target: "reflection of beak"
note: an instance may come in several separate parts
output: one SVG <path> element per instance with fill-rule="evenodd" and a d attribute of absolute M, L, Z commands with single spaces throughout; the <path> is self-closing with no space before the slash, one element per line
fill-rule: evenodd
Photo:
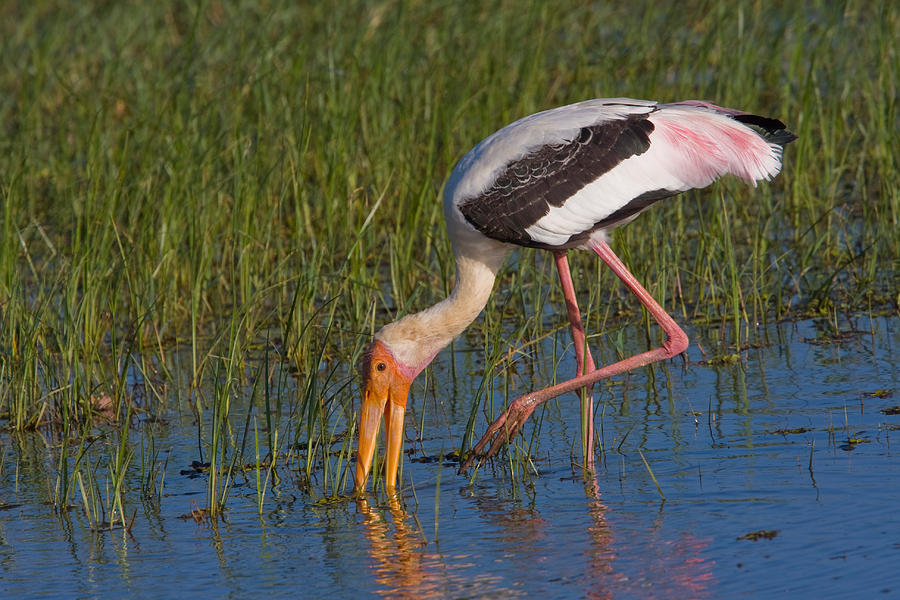
<path fill-rule="evenodd" d="M 367 384 L 363 396 L 361 411 L 356 472 L 356 488 L 357 492 L 364 491 L 373 458 L 380 421 L 383 415 L 386 425 L 385 489 L 392 493 L 395 487 L 402 446 L 404 417 L 409 385 L 399 385 L 399 390 L 392 386 L 386 391 L 379 394 Z"/>

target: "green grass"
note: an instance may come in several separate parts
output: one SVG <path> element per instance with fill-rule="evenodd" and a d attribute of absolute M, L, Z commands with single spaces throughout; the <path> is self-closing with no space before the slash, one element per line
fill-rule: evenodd
<path fill-rule="evenodd" d="M 800 315 L 897 309 L 900 299 L 900 179 L 897 168 L 900 11 L 890 2 L 767 6 L 757 3 L 479 3 L 103 2 L 4 3 L 0 11 L 0 425 L 8 432 L 61 432 L 67 440 L 87 440 L 97 424 L 96 398 L 111 397 L 119 423 L 74 463 L 70 451 L 57 449 L 58 505 L 80 502 L 96 521 L 124 524 L 123 477 L 133 472 L 148 499 L 162 494 L 155 452 L 135 452 L 145 435 L 126 426 L 130 415 L 191 411 L 199 422 L 198 446 L 211 466 L 208 507 L 222 509 L 238 469 L 250 466 L 277 480 L 276 462 L 302 474 L 303 486 L 315 497 L 333 497 L 347 491 L 355 405 L 350 370 L 374 329 L 395 316 L 427 306 L 450 291 L 453 267 L 439 199 L 443 181 L 458 158 L 484 136 L 524 114 L 590 97 L 623 96 L 669 100 L 700 98 L 781 118 L 800 138 L 786 150 L 785 169 L 775 182 L 753 189 L 732 180 L 664 203 L 614 235 L 614 244 L 648 289 L 684 322 L 730 324 L 732 347 L 747 343 L 757 322 Z M 505 339 L 527 342 L 562 323 L 528 315 L 548 300 L 562 306 L 546 255 L 523 250 L 503 277 L 474 335 L 485 333 L 485 360 L 493 377 L 504 377 Z M 591 331 L 603 330 L 619 317 L 636 320 L 640 314 L 626 293 L 595 260 L 577 255 L 572 263 Z M 507 399 L 493 397 L 495 412 Z"/>

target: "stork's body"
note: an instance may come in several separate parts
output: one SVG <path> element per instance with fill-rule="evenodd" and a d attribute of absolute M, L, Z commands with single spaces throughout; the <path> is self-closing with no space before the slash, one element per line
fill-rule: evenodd
<path fill-rule="evenodd" d="M 681 353 L 687 346 L 687 336 L 639 284 L 607 245 L 606 231 L 630 221 L 656 201 L 693 188 L 704 187 L 729 172 L 751 183 L 772 178 L 780 171 L 782 146 L 795 138 L 781 122 L 695 101 L 667 104 L 627 99 L 596 99 L 527 116 L 493 134 L 473 148 L 457 163 L 443 193 L 445 218 L 456 260 L 456 284 L 450 296 L 433 307 L 386 325 L 377 334 L 363 367 L 364 386 L 356 480 L 357 490 L 365 487 L 380 419 L 386 421 L 386 488 L 394 489 L 399 461 L 405 403 L 412 379 L 480 314 L 491 294 L 495 277 L 510 249 L 517 245 L 551 250 L 555 255 L 575 343 L 577 365 L 576 378 L 517 399 L 476 445 L 466 466 L 490 443 L 489 456 L 516 431 L 539 403 L 568 391 L 589 387 L 596 380 Z M 595 251 L 627 285 L 665 330 L 667 340 L 664 346 L 596 370 L 586 346 L 565 252 L 573 247 Z M 585 424 L 591 438 L 589 418 Z"/>

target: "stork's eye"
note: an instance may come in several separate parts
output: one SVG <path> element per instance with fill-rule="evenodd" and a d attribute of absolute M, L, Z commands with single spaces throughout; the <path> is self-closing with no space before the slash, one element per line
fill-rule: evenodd
<path fill-rule="evenodd" d="M 385 363 L 383 362 L 378 362 L 376 365 L 376 369 L 379 371 L 384 371 L 387 367 Z"/>

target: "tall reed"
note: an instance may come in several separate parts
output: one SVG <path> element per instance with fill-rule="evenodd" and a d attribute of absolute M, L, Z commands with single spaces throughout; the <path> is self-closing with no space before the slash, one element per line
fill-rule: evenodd
<path fill-rule="evenodd" d="M 0 415 L 5 431 L 53 430 L 78 441 L 97 418 L 96 399 L 108 395 L 125 419 L 139 382 L 153 413 L 187 402 L 201 421 L 201 450 L 210 461 L 209 506 L 224 505 L 233 465 L 258 463 L 230 428 L 231 421 L 262 424 L 271 461 L 300 468 L 307 490 L 323 498 L 346 491 L 354 421 L 353 366 L 373 330 L 384 322 L 432 303 L 448 292 L 453 276 L 452 256 L 442 223 L 440 189 L 454 162 L 478 140 L 521 115 L 589 97 L 702 98 L 782 118 L 800 138 L 786 150 L 783 174 L 754 190 L 731 180 L 662 204 L 614 235 L 614 243 L 649 290 L 686 321 L 728 323 L 733 348 L 748 342 L 754 322 L 842 310 L 895 310 L 900 300 L 900 184 L 897 97 L 899 12 L 894 3 L 597 3 L 207 2 L 5 3 L 0 9 L 0 321 Z M 497 295 L 473 330 L 523 343 L 560 327 L 559 314 L 541 307 L 561 304 L 551 270 L 542 254 L 522 250 L 501 275 Z M 588 329 L 604 332 L 616 318 L 633 320 L 638 313 L 628 294 L 587 256 L 573 257 L 577 289 L 589 300 Z M 110 476 L 117 499 L 123 473 L 153 471 L 128 450 L 141 439 L 119 421 Z M 499 342 L 485 341 L 486 379 L 476 402 L 489 399 L 488 419 L 507 401 L 493 384 L 507 376 Z M 246 385 L 264 354 L 280 366 L 262 405 L 233 411 L 230 402 L 262 397 Z M 82 504 L 93 506 L 97 470 L 70 458 L 59 448 L 59 472 L 75 473 Z M 465 431 L 469 437 L 480 423 L 477 403 Z"/>

